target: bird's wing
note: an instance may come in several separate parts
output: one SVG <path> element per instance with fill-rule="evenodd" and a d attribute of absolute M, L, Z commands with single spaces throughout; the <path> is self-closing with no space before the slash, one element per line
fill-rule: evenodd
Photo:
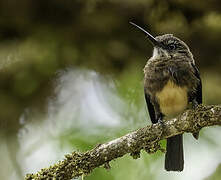
<path fill-rule="evenodd" d="M 154 107 L 152 103 L 151 104 L 150 95 L 145 91 L 144 90 L 145 96 L 145 98 L 147 106 L 149 113 L 150 118 L 153 124 L 156 123 L 157 123 L 157 119 L 156 119 Z"/>
<path fill-rule="evenodd" d="M 192 67 L 194 68 L 194 74 L 197 78 L 199 81 L 198 85 L 197 86 L 196 91 L 195 91 L 193 96 L 195 96 L 191 99 L 193 99 L 193 105 L 195 106 L 199 104 L 202 104 L 202 84 L 199 71 L 194 63 L 193 65 L 192 63 Z M 199 132 L 195 132 L 197 133 L 193 133 L 194 138 L 197 139 L 199 138 Z"/>
<path fill-rule="evenodd" d="M 192 67 L 194 68 L 194 74 L 197 78 L 199 81 L 198 85 L 196 89 L 196 91 L 194 95 L 195 97 L 194 98 L 198 104 L 202 104 L 202 84 L 199 71 L 194 63 L 193 65 L 192 63 Z"/>

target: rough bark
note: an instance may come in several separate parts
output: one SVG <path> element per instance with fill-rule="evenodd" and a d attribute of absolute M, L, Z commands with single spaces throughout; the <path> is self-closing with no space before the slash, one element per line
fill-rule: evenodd
<path fill-rule="evenodd" d="M 41 170 L 35 174 L 27 174 L 25 178 L 26 180 L 30 180 L 57 179 L 67 180 L 91 173 L 93 169 L 102 165 L 106 168 L 110 167 L 108 163 L 112 160 L 123 156 L 128 153 L 135 159 L 139 157 L 141 149 L 149 153 L 152 153 L 162 149 L 160 148 L 159 141 L 175 135 L 180 134 L 185 132 L 189 132 L 193 133 L 198 131 L 202 128 L 208 126 L 221 125 L 221 105 L 209 105 L 211 106 L 200 105 L 194 110 L 188 110 L 176 118 L 172 119 L 169 121 L 152 125 L 147 126 L 139 129 L 126 135 L 106 143 L 97 146 L 91 150 L 84 153 L 76 152 L 66 155 L 64 160 L 57 163 L 47 168 Z"/>

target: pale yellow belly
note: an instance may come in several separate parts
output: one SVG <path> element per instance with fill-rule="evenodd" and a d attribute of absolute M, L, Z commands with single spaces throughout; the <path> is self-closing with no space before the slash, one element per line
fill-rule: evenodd
<path fill-rule="evenodd" d="M 165 115 L 171 118 L 176 116 L 181 113 L 186 109 L 188 104 L 187 89 L 186 87 L 180 87 L 175 84 L 171 81 L 169 80 L 162 90 L 162 91 L 156 93 L 156 96 L 158 100 L 160 107 L 161 112 Z"/>

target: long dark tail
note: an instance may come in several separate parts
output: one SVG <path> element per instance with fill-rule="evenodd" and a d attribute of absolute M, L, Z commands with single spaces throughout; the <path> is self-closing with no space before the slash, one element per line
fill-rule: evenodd
<path fill-rule="evenodd" d="M 184 163 L 183 146 L 183 140 L 182 133 L 181 135 L 177 135 L 173 137 L 168 138 L 167 141 L 166 153 L 165 160 L 165 169 L 168 171 L 182 171 L 184 167 Z"/>

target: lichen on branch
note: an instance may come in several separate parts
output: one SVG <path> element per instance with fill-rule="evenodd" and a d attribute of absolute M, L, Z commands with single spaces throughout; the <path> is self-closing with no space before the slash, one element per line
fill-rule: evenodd
<path fill-rule="evenodd" d="M 73 152 L 70 154 L 65 155 L 65 159 L 47 168 L 42 169 L 38 172 L 34 174 L 27 174 L 25 178 L 27 180 L 38 180 L 55 179 L 70 180 L 78 177 L 82 175 L 87 175 L 91 173 L 94 169 L 102 165 L 106 168 L 109 168 L 109 162 L 114 159 L 121 157 L 128 153 L 135 159 L 140 157 L 140 150 L 144 150 L 148 153 L 152 153 L 158 150 L 162 150 L 159 144 L 159 141 L 175 135 L 184 133 L 185 132 L 189 132 L 193 133 L 198 131 L 204 127 L 217 125 L 221 125 L 221 105 L 213 105 L 207 106 L 203 105 L 199 105 L 196 109 L 187 110 L 182 114 L 175 118 L 165 122 L 146 126 L 137 130 L 127 134 L 121 137 L 106 143 L 98 145 L 94 148 L 84 153 L 77 152 Z"/>

